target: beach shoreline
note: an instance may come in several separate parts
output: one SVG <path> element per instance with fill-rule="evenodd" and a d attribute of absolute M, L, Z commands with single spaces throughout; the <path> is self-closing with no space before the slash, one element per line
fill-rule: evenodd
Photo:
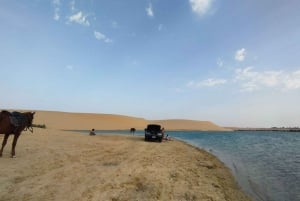
<path fill-rule="evenodd" d="M 1 164 L 0 177 L 0 200 L 6 201 L 15 200 L 144 200 L 245 200 L 251 200 L 239 188 L 228 168 L 214 156 L 200 149 L 186 143 L 177 140 L 167 141 L 160 143 L 144 141 L 142 136 L 101 134 L 102 135 L 91 136 L 77 132 L 63 131 L 55 129 L 45 129 L 35 128 L 33 135 L 26 131 L 21 135 L 16 149 L 17 158 L 9 159 L 10 145 L 11 140 L 6 147 L 0 160 Z"/>

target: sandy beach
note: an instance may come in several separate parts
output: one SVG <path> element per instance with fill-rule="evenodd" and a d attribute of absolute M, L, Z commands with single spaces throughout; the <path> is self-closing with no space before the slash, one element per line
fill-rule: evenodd
<path fill-rule="evenodd" d="M 67 124 L 67 129 L 77 129 L 78 124 L 74 124 L 77 118 L 81 120 L 89 117 L 84 116 L 67 119 L 62 122 L 54 119 L 60 114 L 50 113 L 54 116 L 40 115 L 38 112 L 34 123 L 45 123 L 55 128 L 34 128 L 34 134 L 25 130 L 20 137 L 16 149 L 16 158 L 10 158 L 10 152 L 12 139 L 11 135 L 0 160 L 0 201 L 38 201 L 42 200 L 95 201 L 149 201 L 156 200 L 167 201 L 171 200 L 178 201 L 225 201 L 246 201 L 250 200 L 240 189 L 237 185 L 229 170 L 215 157 L 204 151 L 174 139 L 160 143 L 154 142 L 145 142 L 143 136 L 100 134 L 102 135 L 91 136 L 73 131 L 62 131 Z M 147 123 L 146 120 L 135 118 L 126 117 L 123 126 L 127 126 L 136 119 L 135 125 Z M 80 129 L 90 128 L 91 124 L 86 126 Z M 1 142 L 4 135 L 0 135 Z M 112 115 L 111 118 L 119 118 Z"/>

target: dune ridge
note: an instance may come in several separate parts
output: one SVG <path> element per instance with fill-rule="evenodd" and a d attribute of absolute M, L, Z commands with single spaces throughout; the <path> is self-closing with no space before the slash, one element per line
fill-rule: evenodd
<path fill-rule="evenodd" d="M 83 113 L 57 112 L 55 111 L 36 111 L 34 122 L 36 124 L 45 124 L 49 128 L 55 129 L 76 130 L 81 130 L 83 129 L 88 130 L 92 128 L 99 130 L 125 130 L 129 129 L 133 127 L 139 130 L 143 130 L 148 124 L 153 123 L 160 124 L 167 130 L 184 130 L 207 131 L 226 131 L 230 130 L 217 125 L 209 121 L 201 121 L 180 119 L 158 120 L 148 120 L 144 118 L 113 114 L 105 114 Z"/>

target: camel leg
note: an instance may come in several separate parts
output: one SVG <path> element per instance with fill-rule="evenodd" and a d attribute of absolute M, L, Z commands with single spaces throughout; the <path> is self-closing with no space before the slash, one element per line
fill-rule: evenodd
<path fill-rule="evenodd" d="M 9 136 L 9 134 L 5 134 L 4 138 L 3 139 L 2 146 L 0 152 L 0 157 L 2 157 L 3 150 L 7 142 L 7 140 Z"/>
<path fill-rule="evenodd" d="M 11 156 L 12 158 L 15 157 L 15 148 L 17 143 L 18 137 L 19 139 L 20 134 L 15 134 L 14 137 L 12 145 Z"/>

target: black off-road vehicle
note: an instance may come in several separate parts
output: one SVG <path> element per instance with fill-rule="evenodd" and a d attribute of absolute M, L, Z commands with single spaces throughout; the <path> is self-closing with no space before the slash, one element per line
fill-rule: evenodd
<path fill-rule="evenodd" d="M 162 142 L 163 137 L 163 133 L 160 125 L 154 124 L 151 124 L 147 125 L 147 128 L 145 128 L 145 141 L 156 140 L 160 142 Z"/>

